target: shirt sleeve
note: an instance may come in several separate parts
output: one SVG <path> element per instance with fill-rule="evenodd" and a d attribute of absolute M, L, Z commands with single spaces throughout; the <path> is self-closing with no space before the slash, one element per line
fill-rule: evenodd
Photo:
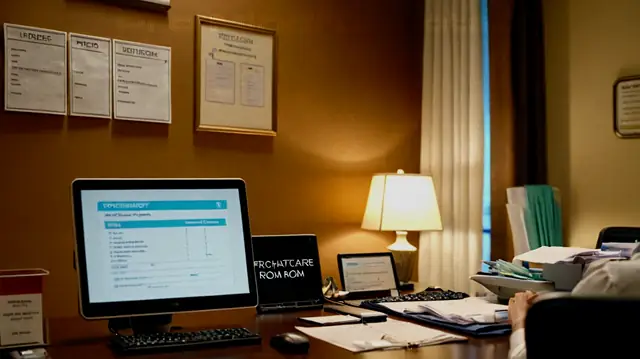
<path fill-rule="evenodd" d="M 640 283 L 637 279 L 640 272 L 640 254 L 635 254 L 629 261 L 620 261 L 602 260 L 592 263 L 585 272 L 582 279 L 576 286 L 572 292 L 575 295 L 600 295 L 604 294 L 613 295 L 637 295 L 640 291 Z"/>
<path fill-rule="evenodd" d="M 510 338 L 510 342 L 509 359 L 526 359 L 526 352 L 525 333 L 524 329 L 518 329 L 511 334 Z"/>
<path fill-rule="evenodd" d="M 575 295 L 589 295 L 607 293 L 611 291 L 614 284 L 612 280 L 608 266 L 610 264 L 610 260 L 604 259 L 591 264 L 585 272 L 582 279 L 575 287 L 571 293 Z"/>

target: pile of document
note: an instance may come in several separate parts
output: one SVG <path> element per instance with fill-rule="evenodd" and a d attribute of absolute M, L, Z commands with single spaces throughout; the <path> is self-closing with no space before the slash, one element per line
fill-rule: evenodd
<path fill-rule="evenodd" d="M 638 249 L 639 243 L 606 243 L 599 249 L 575 247 L 541 247 L 523 254 L 519 255 L 514 258 L 514 263 L 521 264 L 533 263 L 538 264 L 573 263 L 588 264 L 596 260 L 603 259 L 629 259 L 632 255 Z"/>
<path fill-rule="evenodd" d="M 401 349 L 412 348 L 458 341 L 464 341 L 468 338 L 406 322 L 389 319 L 385 322 L 365 324 L 356 324 L 318 327 L 295 327 L 302 333 L 356 353 L 377 350 Z"/>
<path fill-rule="evenodd" d="M 619 252 L 620 257 L 627 258 L 631 258 L 635 254 L 640 253 L 640 243 L 637 242 L 633 243 L 619 243 L 612 242 L 608 243 L 603 243 L 600 251 L 609 252 Z"/>
<path fill-rule="evenodd" d="M 485 324 L 505 322 L 508 318 L 508 306 L 491 303 L 486 298 L 472 297 L 458 300 L 434 301 L 412 302 L 383 303 L 382 305 L 396 312 L 431 315 L 442 320 L 461 325 L 469 325 L 479 323 Z"/>
<path fill-rule="evenodd" d="M 528 268 L 521 265 L 512 263 L 502 260 L 498 260 L 496 261 L 484 261 L 485 264 L 489 266 L 489 274 L 497 275 L 501 276 L 514 278 L 524 280 L 533 280 L 538 281 L 543 280 L 542 274 L 539 270 L 533 269 Z"/>
<path fill-rule="evenodd" d="M 429 325 L 434 325 L 467 335 L 478 337 L 495 336 L 509 334 L 511 327 L 507 320 L 508 316 L 507 312 L 508 306 L 495 304 L 486 298 L 473 297 L 465 299 L 438 301 L 397 302 L 383 303 L 373 303 L 365 302 L 365 308 L 380 311 Z"/>
<path fill-rule="evenodd" d="M 581 279 L 583 270 L 592 262 L 603 259 L 618 260 L 623 260 L 627 259 L 640 250 L 638 243 L 606 243 L 599 249 L 572 247 L 555 247 L 543 246 L 516 256 L 512 263 L 500 260 L 493 262 L 484 262 L 490 266 L 489 272 L 481 272 L 469 278 L 482 285 L 501 299 L 507 299 L 519 292 L 529 290 L 535 292 L 542 292 L 562 290 L 571 291 Z"/>
<path fill-rule="evenodd" d="M 595 250 L 579 253 L 571 257 L 564 260 L 566 262 L 588 264 L 596 260 L 603 259 L 618 259 L 622 260 L 631 258 L 636 253 L 639 251 L 639 243 L 603 243 L 601 250 Z"/>

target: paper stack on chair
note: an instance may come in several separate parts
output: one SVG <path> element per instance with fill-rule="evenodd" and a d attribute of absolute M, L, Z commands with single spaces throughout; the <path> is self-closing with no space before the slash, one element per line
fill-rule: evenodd
<path fill-rule="evenodd" d="M 577 255 L 589 253 L 599 252 L 598 250 L 578 247 L 553 247 L 543 246 L 536 249 L 515 256 L 513 262 L 517 264 L 521 264 L 525 262 L 539 264 L 552 264 L 572 258 Z"/>
<path fill-rule="evenodd" d="M 544 246 L 515 256 L 512 264 L 502 261 L 490 262 L 492 272 L 488 274 L 479 273 L 470 277 L 470 279 L 482 285 L 502 299 L 506 299 L 521 291 L 528 290 L 539 292 L 562 290 L 569 291 L 580 281 L 585 266 L 594 261 L 602 259 L 627 259 L 634 253 L 640 251 L 638 244 L 616 243 L 611 243 L 601 249 L 570 247 Z"/>
<path fill-rule="evenodd" d="M 620 257 L 627 258 L 631 258 L 635 254 L 640 253 L 640 243 L 636 242 L 632 243 L 625 243 L 609 242 L 604 244 L 603 242 L 601 250 L 604 251 L 619 251 Z"/>
<path fill-rule="evenodd" d="M 638 243 L 608 243 L 603 245 L 601 249 L 597 249 L 574 247 L 550 247 L 544 246 L 517 256 L 514 259 L 514 263 L 520 264 L 525 262 L 537 264 L 553 264 L 561 262 L 568 263 L 588 264 L 596 260 L 603 259 L 629 259 L 637 249 Z"/>

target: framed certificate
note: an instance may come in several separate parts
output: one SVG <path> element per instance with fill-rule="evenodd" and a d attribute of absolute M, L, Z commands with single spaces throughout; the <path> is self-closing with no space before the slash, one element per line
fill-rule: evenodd
<path fill-rule="evenodd" d="M 623 138 L 640 138 L 640 76 L 631 76 L 620 78 L 614 83 L 614 130 L 617 136 Z"/>
<path fill-rule="evenodd" d="M 196 98 L 196 130 L 244 134 L 275 136 L 277 131 L 276 104 L 276 31 L 255 26 L 201 16 L 196 16 Z"/>

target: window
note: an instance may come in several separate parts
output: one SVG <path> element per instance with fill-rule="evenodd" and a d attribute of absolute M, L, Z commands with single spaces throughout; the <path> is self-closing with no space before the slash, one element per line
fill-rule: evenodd
<path fill-rule="evenodd" d="M 490 124 L 491 120 L 490 113 L 490 77 L 489 54 L 489 37 L 488 0 L 481 0 L 480 4 L 481 8 L 481 20 L 482 34 L 483 90 L 484 120 L 484 163 L 483 194 L 483 233 L 482 256 L 483 260 L 490 260 L 491 256 L 491 131 Z"/>

